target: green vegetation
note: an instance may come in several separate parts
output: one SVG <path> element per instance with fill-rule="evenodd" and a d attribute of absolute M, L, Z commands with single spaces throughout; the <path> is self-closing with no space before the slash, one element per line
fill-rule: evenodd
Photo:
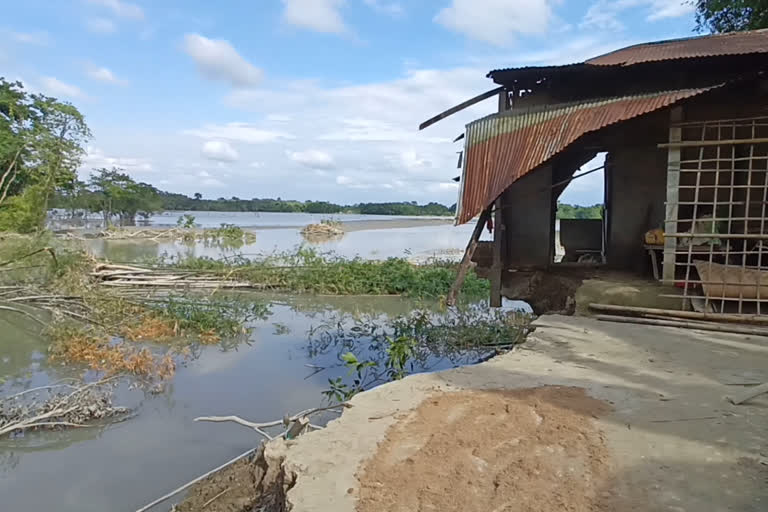
<path fill-rule="evenodd" d="M 33 94 L 26 91 L 20 82 L 10 82 L 0 77 L 0 231 L 31 232 L 44 229 L 47 208 L 55 190 L 69 190 L 76 181 L 76 172 L 81 163 L 85 152 L 84 145 L 91 135 L 82 115 L 73 105 L 39 94 Z"/>
<path fill-rule="evenodd" d="M 182 194 L 163 192 L 158 192 L 164 210 L 178 210 L 242 212 L 294 212 L 320 214 L 333 214 L 344 213 L 418 216 L 422 215 L 431 216 L 450 216 L 455 214 L 455 205 L 449 207 L 433 202 L 421 206 L 415 202 L 363 203 L 351 205 L 343 205 L 322 201 L 301 201 L 265 198 L 241 199 L 236 197 L 212 199 L 202 199 L 202 195 L 198 193 L 192 198 Z"/>
<path fill-rule="evenodd" d="M 699 0 L 695 1 L 696 9 L 696 30 L 700 32 L 707 30 L 718 33 L 768 28 L 768 0 Z"/>
<path fill-rule="evenodd" d="M 558 203 L 557 214 L 557 219 L 601 219 L 603 215 L 603 210 L 604 206 L 602 204 L 598 204 L 591 206 L 579 206 L 561 203 Z"/>
<path fill-rule="evenodd" d="M 338 349 L 340 363 L 348 369 L 347 378 L 339 377 L 328 380 L 329 388 L 322 393 L 330 400 L 345 401 L 359 392 L 385 382 L 400 379 L 419 368 L 424 370 L 437 357 L 452 359 L 468 355 L 476 358 L 489 355 L 523 342 L 528 332 L 530 317 L 521 313 L 505 313 L 498 310 L 488 310 L 485 305 L 472 305 L 467 307 L 435 313 L 425 310 L 416 310 L 409 314 L 393 318 L 334 316 L 310 332 L 310 353 L 324 352 L 331 347 Z"/>
<path fill-rule="evenodd" d="M 322 254 L 310 248 L 302 248 L 294 253 L 283 253 L 261 260 L 251 260 L 240 257 L 229 258 L 225 261 L 202 257 L 185 258 L 171 263 L 174 268 L 181 269 L 202 270 L 253 283 L 266 289 L 294 292 L 339 295 L 402 295 L 412 297 L 439 297 L 447 295 L 456 276 L 457 264 L 452 262 L 435 262 L 424 265 L 414 265 L 402 258 L 392 258 L 382 261 L 370 261 L 357 258 L 347 259 L 333 255 Z M 462 294 L 471 297 L 480 297 L 488 293 L 488 281 L 479 278 L 471 271 L 463 283 Z"/>

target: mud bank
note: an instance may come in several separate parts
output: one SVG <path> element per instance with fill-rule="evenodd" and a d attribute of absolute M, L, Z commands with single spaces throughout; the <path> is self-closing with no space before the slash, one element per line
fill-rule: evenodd
<path fill-rule="evenodd" d="M 572 511 L 718 510 L 749 511 L 764 510 L 768 504 L 768 431 L 768 397 L 763 396 L 741 406 L 730 405 L 723 397 L 747 384 L 768 381 L 768 339 L 605 323 L 578 317 L 546 316 L 539 319 L 524 348 L 478 365 L 430 374 L 415 375 L 355 396 L 350 409 L 325 429 L 289 442 L 272 442 L 267 448 L 282 486 L 277 510 L 335 512 L 382 510 L 466 510 L 477 485 L 491 485 L 483 493 L 491 493 L 499 510 L 561 511 L 565 502 Z"/>

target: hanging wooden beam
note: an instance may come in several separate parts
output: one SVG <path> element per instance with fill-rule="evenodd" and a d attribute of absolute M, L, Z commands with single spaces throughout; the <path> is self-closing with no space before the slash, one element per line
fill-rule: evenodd
<path fill-rule="evenodd" d="M 492 97 L 505 90 L 503 86 L 502 86 L 479 95 L 451 108 L 424 122 L 419 126 L 419 130 L 422 130 L 441 120 L 446 118 L 479 102 Z"/>
<path fill-rule="evenodd" d="M 456 278 L 452 286 L 446 299 L 446 304 L 453 307 L 456 303 L 457 297 L 470 266 L 472 258 L 479 242 L 482 231 L 490 216 L 491 211 L 490 207 L 482 212 L 474 229 L 459 267 Z"/>

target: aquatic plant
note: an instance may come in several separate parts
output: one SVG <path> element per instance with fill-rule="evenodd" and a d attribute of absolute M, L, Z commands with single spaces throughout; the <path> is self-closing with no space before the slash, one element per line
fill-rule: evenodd
<path fill-rule="evenodd" d="M 419 368 L 424 369 L 430 358 L 446 358 L 454 360 L 471 353 L 481 359 L 523 342 L 529 330 L 530 318 L 527 314 L 490 309 L 485 304 L 475 304 L 467 307 L 444 311 L 437 313 L 422 309 L 398 317 L 332 315 L 323 323 L 311 329 L 309 333 L 309 351 L 311 357 L 332 349 L 337 350 L 340 364 L 348 369 L 347 378 L 339 377 L 328 380 L 329 388 L 322 393 L 330 400 L 344 401 L 359 392 L 385 382 L 400 379 Z"/>
<path fill-rule="evenodd" d="M 184 229 L 191 229 L 195 227 L 195 223 L 196 217 L 190 214 L 184 214 L 177 219 L 177 226 Z"/>
<path fill-rule="evenodd" d="M 146 378 L 163 380 L 172 377 L 175 372 L 175 361 L 172 353 L 156 354 L 147 348 L 130 345 L 126 342 L 76 328 L 68 327 L 54 330 L 51 334 L 53 341 L 49 349 L 49 357 L 53 362 L 85 364 L 89 369 L 102 372 L 108 375 L 123 373 Z"/>
<path fill-rule="evenodd" d="M 339 295 L 400 295 L 419 298 L 428 297 L 436 298 L 447 294 L 454 281 L 458 267 L 456 263 L 435 260 L 423 265 L 415 265 L 403 258 L 391 258 L 381 261 L 366 260 L 359 258 L 348 259 L 336 255 L 320 253 L 312 248 L 301 247 L 293 252 L 280 253 L 258 260 L 252 260 L 238 255 L 220 260 L 204 257 L 189 257 L 165 263 L 177 269 L 206 271 L 253 283 L 255 287 L 300 293 L 309 293 Z M 488 294 L 489 282 L 479 278 L 471 270 L 463 283 L 462 294 L 470 298 L 475 298 Z"/>

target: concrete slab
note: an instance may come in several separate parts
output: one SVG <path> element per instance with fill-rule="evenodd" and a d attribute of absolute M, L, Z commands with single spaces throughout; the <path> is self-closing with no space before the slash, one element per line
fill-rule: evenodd
<path fill-rule="evenodd" d="M 581 317 L 545 316 L 535 322 L 537 329 L 520 349 L 475 366 L 430 374 L 414 375 L 358 395 L 343 416 L 323 429 L 288 443 L 283 467 L 292 486 L 286 497 L 290 511 L 349 512 L 355 510 L 359 487 L 356 474 L 364 461 L 375 454 L 389 427 L 406 419 L 424 399 L 434 393 L 467 390 L 527 388 L 550 385 L 583 387 L 591 396 L 611 403 L 613 411 L 595 420 L 606 439 L 612 455 L 611 494 L 616 497 L 617 510 L 680 511 L 768 511 L 768 396 L 764 395 L 738 407 L 723 398 L 746 385 L 768 381 L 768 338 L 607 323 Z"/>

